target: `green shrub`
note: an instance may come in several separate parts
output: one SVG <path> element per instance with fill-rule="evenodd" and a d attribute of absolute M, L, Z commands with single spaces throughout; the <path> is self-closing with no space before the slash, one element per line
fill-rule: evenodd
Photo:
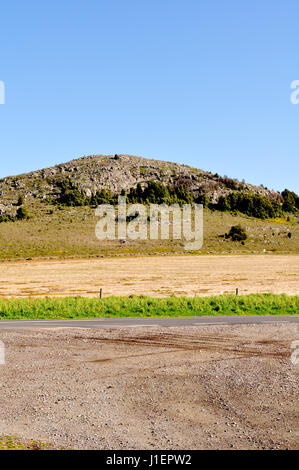
<path fill-rule="evenodd" d="M 117 196 L 112 195 L 112 194 L 104 189 L 103 190 L 99 190 L 96 194 L 91 196 L 91 198 L 86 198 L 85 200 L 87 201 L 88 205 L 93 205 L 97 206 L 103 204 L 116 204 L 118 199 Z"/>
<path fill-rule="evenodd" d="M 239 190 L 242 186 L 239 182 L 233 179 L 226 176 L 222 178 L 220 176 L 219 181 L 220 181 L 228 188 L 232 190 Z"/>
<path fill-rule="evenodd" d="M 11 216 L 7 215 L 3 214 L 5 215 L 0 215 L 0 223 L 5 222 L 15 221 L 13 220 L 15 219 Z"/>
<path fill-rule="evenodd" d="M 84 192 L 78 188 L 75 184 L 73 184 L 70 178 L 66 178 L 60 182 L 59 185 L 61 189 L 61 193 L 59 199 L 55 201 L 55 203 L 67 206 L 81 206 L 88 205 Z"/>
<path fill-rule="evenodd" d="M 17 211 L 16 216 L 17 220 L 25 220 L 30 218 L 27 208 L 24 206 L 22 206 L 17 209 Z"/>
<path fill-rule="evenodd" d="M 59 202 L 64 205 L 69 206 L 82 206 L 86 205 L 86 198 L 84 193 L 75 187 L 74 189 L 70 189 L 63 192 L 60 197 Z"/>
<path fill-rule="evenodd" d="M 275 202 L 273 203 L 267 198 L 258 194 L 252 193 L 237 192 L 233 192 L 226 196 L 221 196 L 218 201 L 215 207 L 217 210 L 226 211 L 237 211 L 253 217 L 264 219 L 277 217 L 282 214 L 282 210 L 281 205 Z"/>
<path fill-rule="evenodd" d="M 204 208 L 209 207 L 209 206 L 211 202 L 209 198 L 206 194 L 199 194 L 199 195 L 196 200 L 197 205 L 198 204 L 202 204 Z"/>
<path fill-rule="evenodd" d="M 18 199 L 17 205 L 20 206 L 24 205 L 25 201 L 25 199 L 23 195 L 20 195 Z"/>
<path fill-rule="evenodd" d="M 221 211 L 231 211 L 231 206 L 229 201 L 227 197 L 225 196 L 220 196 L 219 200 L 218 201 L 218 205 L 217 209 Z"/>
<path fill-rule="evenodd" d="M 235 225 L 237 226 L 232 226 L 229 233 L 226 236 L 226 238 L 231 238 L 232 241 L 245 241 L 247 238 L 247 234 L 245 228 L 240 225 Z"/>
<path fill-rule="evenodd" d="M 157 204 L 165 204 L 169 205 L 177 203 L 181 205 L 184 204 L 192 204 L 194 201 L 193 195 L 189 191 L 186 184 L 178 182 L 178 183 L 172 186 L 168 185 L 168 186 L 162 184 L 162 183 L 154 181 L 150 181 L 143 190 L 140 183 L 137 184 L 136 188 L 131 188 L 127 194 L 127 198 L 128 202 L 132 203 Z"/>
<path fill-rule="evenodd" d="M 285 189 L 282 193 L 283 201 L 283 205 L 282 207 L 285 212 L 296 212 L 299 208 L 299 196 L 294 192 L 292 192 L 287 189 Z"/>

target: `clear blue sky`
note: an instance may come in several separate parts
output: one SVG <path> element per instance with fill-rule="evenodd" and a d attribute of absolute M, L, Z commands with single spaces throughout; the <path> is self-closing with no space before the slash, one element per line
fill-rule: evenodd
<path fill-rule="evenodd" d="M 290 103 L 290 83 L 299 78 L 298 26 L 299 14 L 299 0 L 269 0 L 64 0 L 11 0 L 0 3 L 0 79 L 6 84 L 6 105 L 0 105 L 0 177 L 49 166 L 85 155 L 100 153 L 126 153 L 180 162 L 281 190 L 287 187 L 299 193 L 298 175 L 299 107 Z"/>

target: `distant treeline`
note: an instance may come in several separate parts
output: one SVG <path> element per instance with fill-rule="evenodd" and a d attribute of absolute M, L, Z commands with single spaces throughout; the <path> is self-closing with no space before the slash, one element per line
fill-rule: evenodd
<path fill-rule="evenodd" d="M 169 205 L 177 203 L 178 205 L 199 203 L 212 210 L 226 211 L 231 212 L 240 212 L 246 215 L 262 219 L 278 217 L 284 214 L 282 212 L 290 212 L 295 213 L 299 208 L 299 198 L 296 193 L 286 190 L 282 192 L 283 203 L 272 201 L 266 197 L 252 192 L 247 192 L 235 190 L 226 196 L 220 196 L 218 203 L 212 203 L 206 194 L 199 194 L 196 198 L 189 190 L 188 185 L 183 182 L 178 182 L 172 185 L 164 185 L 160 182 L 150 181 L 144 189 L 139 182 L 135 188 L 131 188 L 128 192 L 122 190 L 121 195 L 125 196 L 128 203 L 159 204 L 165 204 Z M 60 183 L 61 193 L 59 198 L 50 202 L 67 206 L 97 206 L 101 204 L 109 204 L 116 205 L 118 202 L 118 196 L 109 192 L 104 189 L 99 191 L 95 194 L 88 196 L 67 178 Z"/>

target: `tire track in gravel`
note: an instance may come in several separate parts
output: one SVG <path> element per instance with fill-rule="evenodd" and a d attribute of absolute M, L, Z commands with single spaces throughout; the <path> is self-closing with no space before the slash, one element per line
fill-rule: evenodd
<path fill-rule="evenodd" d="M 82 339 L 107 344 L 121 345 L 144 348 L 152 348 L 171 349 L 168 351 L 150 352 L 140 353 L 132 355 L 118 356 L 111 358 L 106 358 L 105 362 L 114 360 L 159 354 L 183 351 L 212 351 L 216 353 L 231 353 L 237 357 L 250 357 L 254 356 L 280 359 L 284 359 L 289 356 L 289 351 L 288 346 L 285 342 L 277 340 L 261 340 L 253 342 L 230 336 L 221 337 L 213 335 L 202 335 L 198 336 L 192 335 L 182 335 L 170 333 L 164 333 L 160 334 L 153 334 L 141 335 L 133 337 L 127 336 L 122 336 L 119 338 L 113 338 L 104 336 L 84 337 L 76 334 L 73 339 L 78 340 Z M 104 360 L 100 359 L 92 362 L 104 362 Z"/>

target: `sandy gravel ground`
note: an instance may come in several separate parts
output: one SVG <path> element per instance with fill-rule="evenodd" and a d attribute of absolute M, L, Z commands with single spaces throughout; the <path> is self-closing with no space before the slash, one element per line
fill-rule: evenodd
<path fill-rule="evenodd" d="M 58 446 L 87 449 L 293 449 L 299 448 L 298 421 L 298 365 L 291 364 L 291 342 L 299 338 L 298 325 L 284 323 L 265 325 L 205 326 L 168 328 L 150 327 L 93 329 L 3 330 L 0 339 L 6 344 L 6 366 L 0 366 L 0 434 L 18 434 L 29 439 L 40 439 Z"/>
<path fill-rule="evenodd" d="M 103 259 L 11 262 L 0 262 L 0 296 L 63 296 L 70 295 L 97 296 L 101 287 L 105 295 L 127 295 L 134 294 L 138 295 L 167 296 L 172 294 L 192 296 L 197 295 L 211 295 L 223 293 L 233 293 L 237 286 L 241 294 L 273 292 L 271 293 L 285 293 L 293 295 L 299 293 L 299 255 L 239 255 L 205 256 L 174 256 L 118 258 Z"/>

